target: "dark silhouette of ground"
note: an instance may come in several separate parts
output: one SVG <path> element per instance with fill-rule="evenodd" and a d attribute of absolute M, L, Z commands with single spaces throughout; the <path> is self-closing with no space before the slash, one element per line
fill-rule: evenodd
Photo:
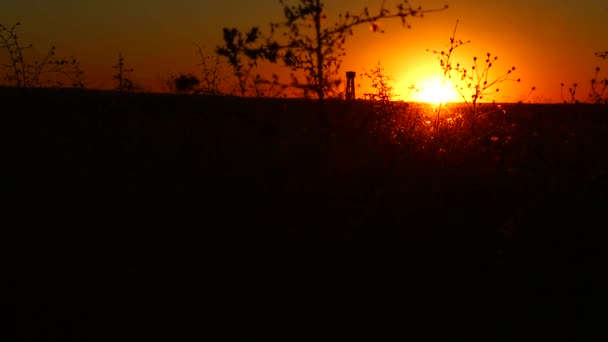
<path fill-rule="evenodd" d="M 288 341 L 306 337 L 402 337 L 426 341 L 442 336 L 510 340 L 576 339 L 601 331 L 595 311 L 600 309 L 601 250 L 607 183 L 605 141 L 608 125 L 606 106 L 507 105 L 509 120 L 517 124 L 511 143 L 497 150 L 483 142 L 440 159 L 410 146 L 392 146 L 366 133 L 372 108 L 364 102 L 326 102 L 324 112 L 329 114 L 327 136 L 317 134 L 316 101 L 140 94 L 71 90 L 0 89 L 3 114 L 17 119 L 15 148 L 19 157 L 17 253 L 17 329 L 20 340 L 140 340 L 151 337 L 179 341 L 251 336 L 278 337 Z"/>

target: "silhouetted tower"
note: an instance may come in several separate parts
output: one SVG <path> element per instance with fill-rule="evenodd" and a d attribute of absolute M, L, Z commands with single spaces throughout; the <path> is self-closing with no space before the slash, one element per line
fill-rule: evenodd
<path fill-rule="evenodd" d="M 347 72 L 346 71 L 346 76 L 347 80 L 346 85 L 345 99 L 348 100 L 354 100 L 355 98 L 355 85 L 354 81 L 356 76 L 356 72 L 351 71 Z"/>

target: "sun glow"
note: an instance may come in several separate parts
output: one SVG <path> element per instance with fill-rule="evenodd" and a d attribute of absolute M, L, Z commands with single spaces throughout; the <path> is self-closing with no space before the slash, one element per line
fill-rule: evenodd
<path fill-rule="evenodd" d="M 450 82 L 434 78 L 436 79 L 430 79 L 423 81 L 419 87 L 419 91 L 415 95 L 416 100 L 420 102 L 431 103 L 429 104 L 437 105 L 452 102 L 458 102 L 460 98 L 459 94 Z"/>

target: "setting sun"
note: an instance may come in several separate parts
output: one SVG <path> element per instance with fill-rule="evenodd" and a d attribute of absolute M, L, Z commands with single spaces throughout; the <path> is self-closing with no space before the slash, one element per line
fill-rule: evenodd
<path fill-rule="evenodd" d="M 428 103 L 436 105 L 451 102 L 457 102 L 460 98 L 459 94 L 451 83 L 437 79 L 430 79 L 421 83 L 419 90 L 415 95 L 416 102 L 417 101 Z"/>

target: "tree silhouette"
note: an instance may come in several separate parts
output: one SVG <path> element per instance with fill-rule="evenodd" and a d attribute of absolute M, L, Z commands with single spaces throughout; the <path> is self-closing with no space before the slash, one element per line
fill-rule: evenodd
<path fill-rule="evenodd" d="M 4 50 L 7 54 L 8 62 L 1 65 L 6 71 L 5 78 L 10 85 L 21 88 L 51 85 L 64 86 L 62 81 L 51 78 L 43 78 L 44 75 L 62 75 L 70 80 L 72 87 L 84 88 L 84 73 L 80 67 L 79 63 L 74 57 L 66 59 L 56 57 L 56 47 L 53 45 L 41 59 L 31 61 L 26 58 L 26 51 L 33 48 L 33 44 L 22 44 L 18 35 L 17 30 L 21 23 L 18 22 L 11 27 L 6 27 L 0 23 L 0 50 Z"/>
<path fill-rule="evenodd" d="M 241 96 L 245 96 L 247 89 L 247 84 L 251 74 L 252 69 L 257 65 L 258 61 L 262 56 L 264 50 L 262 45 L 254 46 L 261 33 L 258 28 L 253 27 L 250 31 L 245 34 L 242 33 L 235 28 L 229 29 L 224 27 L 223 32 L 224 46 L 218 46 L 216 50 L 217 54 L 226 58 L 233 69 L 233 74 L 237 79 Z"/>
<path fill-rule="evenodd" d="M 339 73 L 342 58 L 345 54 L 344 46 L 347 36 L 353 35 L 353 29 L 357 26 L 369 24 L 373 32 L 381 32 L 379 21 L 384 19 L 397 18 L 401 19 L 403 25 L 409 27 L 407 17 L 422 17 L 425 13 L 437 10 L 424 10 L 420 7 L 415 8 L 407 1 L 400 1 L 393 10 L 386 9 L 384 0 L 378 14 L 372 15 L 367 7 L 357 15 L 347 12 L 338 16 L 338 20 L 333 24 L 326 25 L 327 16 L 324 10 L 324 3 L 320 0 L 301 0 L 295 5 L 291 5 L 285 0 L 280 0 L 285 16 L 285 21 L 271 24 L 271 32 L 278 30 L 283 30 L 283 36 L 287 39 L 282 44 L 278 43 L 270 45 L 269 50 L 283 47 L 282 59 L 285 64 L 294 71 L 304 71 L 306 80 L 305 89 L 315 92 L 320 102 L 342 82 Z"/>
<path fill-rule="evenodd" d="M 246 56 L 254 66 L 260 58 L 275 63 L 281 62 L 292 71 L 292 85 L 302 89 L 306 95 L 312 91 L 321 102 L 327 95 L 332 94 L 341 81 L 339 71 L 342 58 L 345 54 L 344 45 L 347 37 L 352 35 L 355 27 L 367 24 L 375 32 L 382 32 L 379 21 L 394 18 L 399 18 L 404 26 L 410 28 L 407 17 L 423 17 L 426 13 L 438 11 L 447 8 L 424 10 L 420 7 L 414 7 L 406 0 L 401 0 L 391 9 L 386 8 L 384 0 L 377 14 L 372 14 L 367 7 L 357 14 L 346 12 L 339 15 L 336 22 L 329 24 L 323 0 L 300 0 L 293 4 L 286 0 L 280 0 L 285 17 L 284 21 L 270 24 L 270 35 L 261 48 L 254 47 L 261 35 L 257 27 L 252 28 L 244 39 L 242 34 L 236 29 L 224 29 L 224 46 L 218 48 L 218 53 L 227 57 L 237 74 L 243 75 L 244 70 L 241 61 L 237 56 Z M 298 73 L 303 73 L 305 78 L 303 83 L 298 77 Z"/>

